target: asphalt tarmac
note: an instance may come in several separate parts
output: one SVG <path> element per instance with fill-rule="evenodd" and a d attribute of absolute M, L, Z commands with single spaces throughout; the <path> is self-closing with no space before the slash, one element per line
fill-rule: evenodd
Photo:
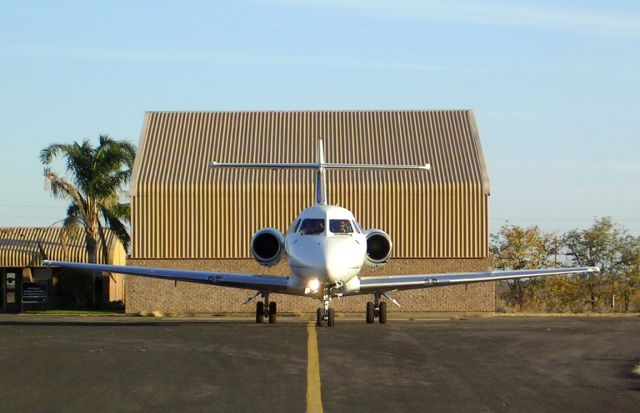
<path fill-rule="evenodd" d="M 512 317 L 418 320 L 395 319 L 391 313 L 388 325 L 368 325 L 360 319 L 337 318 L 335 328 L 309 326 L 307 319 L 281 316 L 278 325 L 257 325 L 248 318 L 187 319 L 122 317 L 72 317 L 0 315 L 0 412 L 251 412 L 255 411 L 300 412 L 314 410 L 308 394 L 317 393 L 324 412 L 378 411 L 383 412 L 449 411 L 546 412 L 640 412 L 640 377 L 632 372 L 640 361 L 640 317 L 606 318 L 561 317 Z M 313 374 L 311 345 L 317 345 L 320 377 L 314 385 Z"/>

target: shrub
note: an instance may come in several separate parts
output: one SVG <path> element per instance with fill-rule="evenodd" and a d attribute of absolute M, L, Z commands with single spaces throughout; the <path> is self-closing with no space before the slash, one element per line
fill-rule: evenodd
<path fill-rule="evenodd" d="M 93 288 L 92 273 L 88 271 L 77 270 L 73 269 L 66 269 L 57 274 L 57 281 L 54 288 L 55 294 L 59 301 L 61 307 L 85 308 L 90 306 L 93 300 Z"/>

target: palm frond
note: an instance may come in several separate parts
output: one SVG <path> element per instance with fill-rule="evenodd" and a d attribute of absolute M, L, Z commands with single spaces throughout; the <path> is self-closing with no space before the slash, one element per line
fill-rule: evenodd
<path fill-rule="evenodd" d="M 52 144 L 47 147 L 41 150 L 39 156 L 40 160 L 43 165 L 50 165 L 53 160 L 56 156 L 62 152 L 67 153 L 71 151 L 71 145 L 63 144 Z"/>
<path fill-rule="evenodd" d="M 45 178 L 48 179 L 51 185 L 51 190 L 55 198 L 69 198 L 77 205 L 82 208 L 86 207 L 86 201 L 78 189 L 65 179 L 50 171 L 45 171 Z"/>
<path fill-rule="evenodd" d="M 127 229 L 122 219 L 121 219 L 113 212 L 123 212 L 116 210 L 121 207 L 119 207 L 114 210 L 111 210 L 106 208 L 102 208 L 101 212 L 104 218 L 110 229 L 114 234 L 122 243 L 126 251 L 127 250 L 130 242 L 130 237 L 128 233 Z"/>

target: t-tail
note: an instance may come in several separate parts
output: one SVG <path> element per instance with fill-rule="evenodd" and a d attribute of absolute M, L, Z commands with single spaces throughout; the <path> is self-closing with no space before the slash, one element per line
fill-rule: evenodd
<path fill-rule="evenodd" d="M 212 161 L 209 165 L 212 168 L 250 168 L 273 169 L 309 169 L 316 170 L 316 204 L 327 204 L 328 200 L 327 193 L 326 171 L 330 169 L 357 170 L 431 170 L 430 164 L 416 165 L 367 164 L 335 163 L 325 163 L 323 139 L 319 139 L 317 151 L 317 163 L 224 163 Z"/>

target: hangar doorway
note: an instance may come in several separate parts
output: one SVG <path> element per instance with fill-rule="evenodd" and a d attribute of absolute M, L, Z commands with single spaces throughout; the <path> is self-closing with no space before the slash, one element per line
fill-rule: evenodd
<path fill-rule="evenodd" d="M 7 312 L 19 312 L 20 294 L 19 287 L 21 284 L 21 271 L 18 269 L 0 269 L 0 311 Z"/>

